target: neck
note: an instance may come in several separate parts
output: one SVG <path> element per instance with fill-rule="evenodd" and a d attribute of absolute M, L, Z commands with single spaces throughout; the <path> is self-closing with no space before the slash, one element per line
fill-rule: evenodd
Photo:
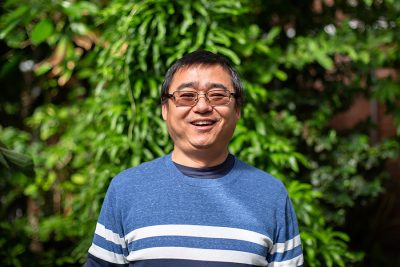
<path fill-rule="evenodd" d="M 188 166 L 186 167 L 200 168 L 211 167 L 216 166 L 224 162 L 228 155 L 228 148 L 222 152 L 218 152 L 202 151 L 191 151 L 190 153 L 186 153 L 180 150 L 174 149 L 172 153 L 172 161 L 181 165 Z"/>

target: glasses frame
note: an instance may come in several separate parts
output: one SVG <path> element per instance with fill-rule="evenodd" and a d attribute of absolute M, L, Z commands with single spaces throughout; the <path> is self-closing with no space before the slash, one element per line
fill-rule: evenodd
<path fill-rule="evenodd" d="M 193 107 L 197 104 L 199 100 L 201 95 L 205 98 L 208 104 L 209 105 L 213 107 L 218 106 L 227 106 L 231 102 L 232 96 L 235 98 L 236 98 L 237 94 L 229 91 L 230 90 L 224 89 L 213 89 L 215 90 L 210 90 L 204 93 L 200 93 L 196 91 L 190 90 L 178 90 L 171 93 L 166 94 L 166 96 L 168 99 L 172 99 L 176 107 Z M 177 92 L 185 92 L 196 93 L 197 96 L 195 101 L 194 101 L 193 105 L 178 105 L 176 102 L 176 100 L 175 93 L 179 93 Z M 229 99 L 227 103 L 222 105 L 215 105 L 211 104 L 209 99 L 207 95 L 211 92 L 215 92 L 216 91 L 224 91 L 225 93 L 229 93 L 228 95 Z"/>

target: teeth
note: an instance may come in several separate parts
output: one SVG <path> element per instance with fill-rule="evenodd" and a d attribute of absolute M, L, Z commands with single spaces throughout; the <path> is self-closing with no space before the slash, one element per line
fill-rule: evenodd
<path fill-rule="evenodd" d="M 211 125 L 213 123 L 209 121 L 197 121 L 199 122 L 195 122 L 192 124 L 199 126 L 207 125 Z"/>

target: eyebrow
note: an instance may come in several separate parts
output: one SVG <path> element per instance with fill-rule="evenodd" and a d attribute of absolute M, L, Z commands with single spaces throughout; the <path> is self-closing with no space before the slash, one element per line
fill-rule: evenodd
<path fill-rule="evenodd" d="M 176 90 L 181 90 L 187 88 L 192 88 L 196 90 L 200 89 L 199 88 L 199 83 L 197 82 L 186 82 L 188 83 L 183 83 L 178 86 Z M 220 83 L 207 83 L 205 89 L 207 90 L 217 88 L 221 89 L 228 90 L 228 89 L 224 84 Z"/>
<path fill-rule="evenodd" d="M 224 84 L 218 83 L 207 83 L 206 86 L 207 89 L 211 89 L 216 88 L 228 90 L 228 89 Z"/>
<path fill-rule="evenodd" d="M 184 83 L 180 84 L 177 88 L 177 90 L 181 90 L 186 88 L 190 88 L 197 89 L 199 86 L 198 82 L 187 82 L 189 83 Z"/>

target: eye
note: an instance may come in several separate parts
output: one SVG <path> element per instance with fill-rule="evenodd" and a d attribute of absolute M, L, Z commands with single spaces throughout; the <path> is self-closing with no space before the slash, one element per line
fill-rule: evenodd
<path fill-rule="evenodd" d="M 209 91 L 208 93 L 208 97 L 211 98 L 222 98 L 227 96 L 228 95 L 226 91 L 222 90 L 218 90 L 214 91 Z"/>
<path fill-rule="evenodd" d="M 196 93 L 194 92 L 177 92 L 177 96 L 181 98 L 196 98 Z"/>

